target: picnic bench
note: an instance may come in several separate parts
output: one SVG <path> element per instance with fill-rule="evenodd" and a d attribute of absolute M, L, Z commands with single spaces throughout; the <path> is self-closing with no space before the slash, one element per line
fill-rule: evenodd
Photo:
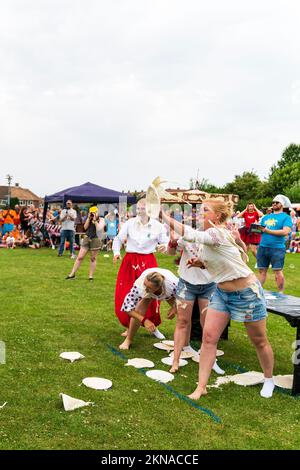
<path fill-rule="evenodd" d="M 268 312 L 284 317 L 292 327 L 297 329 L 296 330 L 295 349 L 293 365 L 294 365 L 292 395 L 300 394 L 300 298 L 295 296 L 281 294 L 277 292 L 265 291 L 265 295 L 267 304 L 267 308 Z"/>

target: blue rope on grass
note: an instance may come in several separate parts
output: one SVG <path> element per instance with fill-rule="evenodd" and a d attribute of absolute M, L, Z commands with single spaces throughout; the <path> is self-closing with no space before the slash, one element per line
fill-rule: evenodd
<path fill-rule="evenodd" d="M 205 413 L 206 414 L 215 422 L 219 424 L 222 422 L 221 419 L 210 410 L 203 407 L 197 404 L 192 400 L 186 396 L 180 393 L 175 390 L 170 386 L 161 382 L 158 383 L 162 386 L 168 391 L 181 400 L 195 408 L 200 411 Z M 128 358 L 121 352 L 110 345 L 107 345 L 108 349 L 116 356 L 120 357 L 123 360 L 127 362 Z M 145 375 L 146 375 L 147 370 L 145 369 L 138 369 L 139 372 Z"/>

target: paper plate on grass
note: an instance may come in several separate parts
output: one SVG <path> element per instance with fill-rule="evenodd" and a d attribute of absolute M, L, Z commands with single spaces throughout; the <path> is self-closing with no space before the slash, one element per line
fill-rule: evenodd
<path fill-rule="evenodd" d="M 82 400 L 74 398 L 68 395 L 61 393 L 59 395 L 62 399 L 65 412 L 66 411 L 70 411 L 83 407 L 90 406 L 94 404 L 93 402 L 86 402 Z"/>
<path fill-rule="evenodd" d="M 168 346 L 174 347 L 174 340 L 163 340 L 162 343 L 167 345 Z"/>
<path fill-rule="evenodd" d="M 197 356 L 193 356 L 192 359 L 194 362 L 199 363 L 199 359 L 200 357 L 198 354 Z"/>
<path fill-rule="evenodd" d="M 83 379 L 82 382 L 84 385 L 90 388 L 97 390 L 106 390 L 112 387 L 112 383 L 110 380 L 102 378 L 96 377 L 90 377 Z"/>
<path fill-rule="evenodd" d="M 217 349 L 216 356 L 217 357 L 223 356 L 224 355 L 224 351 L 220 350 Z"/>
<path fill-rule="evenodd" d="M 189 351 L 182 351 L 180 355 L 180 359 L 192 359 L 194 357 L 194 353 L 193 353 Z M 168 356 L 172 358 L 173 358 L 174 352 L 171 352 L 172 353 Z"/>
<path fill-rule="evenodd" d="M 156 365 L 151 361 L 146 359 L 140 358 L 132 358 L 134 359 L 129 359 L 125 366 L 132 366 L 138 369 L 141 368 L 152 368 Z"/>
<path fill-rule="evenodd" d="M 85 358 L 85 356 L 78 352 L 64 352 L 60 354 L 60 358 L 62 358 L 71 362 Z"/>
<path fill-rule="evenodd" d="M 161 370 L 157 370 L 159 369 L 155 370 L 151 370 L 146 372 L 146 375 L 153 380 L 164 383 L 167 383 L 173 380 L 174 379 L 174 375 L 168 372 Z"/>
<path fill-rule="evenodd" d="M 238 385 L 243 386 L 250 386 L 259 384 L 264 382 L 264 377 L 263 373 L 254 371 L 249 371 L 249 372 L 238 374 L 231 376 L 231 381 Z"/>
<path fill-rule="evenodd" d="M 274 376 L 274 381 L 275 385 L 281 388 L 290 389 L 292 389 L 293 385 L 293 375 L 276 375 L 278 376 Z"/>
<path fill-rule="evenodd" d="M 175 348 L 172 346 L 170 346 L 162 342 L 158 342 L 160 343 L 154 343 L 153 346 L 158 349 L 167 351 L 171 351 Z"/>
<path fill-rule="evenodd" d="M 165 357 L 161 359 L 161 362 L 167 365 L 172 366 L 173 362 L 173 358 L 169 356 L 167 357 Z M 180 359 L 179 364 L 180 367 L 182 367 L 188 364 L 188 361 L 184 360 L 185 359 Z"/>

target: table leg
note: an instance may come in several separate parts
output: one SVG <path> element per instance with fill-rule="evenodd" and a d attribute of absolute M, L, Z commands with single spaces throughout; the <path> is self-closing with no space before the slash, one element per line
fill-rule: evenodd
<path fill-rule="evenodd" d="M 295 395 L 300 394 L 300 325 L 297 326 L 296 337 L 296 345 L 294 359 L 294 371 L 293 380 L 292 395 Z"/>

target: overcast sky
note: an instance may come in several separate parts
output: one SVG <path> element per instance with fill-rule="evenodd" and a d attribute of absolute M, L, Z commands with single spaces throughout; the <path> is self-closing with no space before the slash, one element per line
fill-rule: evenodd
<path fill-rule="evenodd" d="M 29 188 L 41 196 L 88 181 L 117 190 L 146 188 L 155 176 L 160 175 L 175 185 L 188 186 L 189 179 L 197 175 L 219 185 L 231 181 L 235 174 L 254 169 L 261 178 L 267 177 L 270 167 L 279 159 L 284 148 L 292 142 L 300 142 L 300 0 L 185 0 L 7 0 L 0 3 L 0 184 L 6 184 L 5 174 L 13 174 L 13 182 Z"/>

